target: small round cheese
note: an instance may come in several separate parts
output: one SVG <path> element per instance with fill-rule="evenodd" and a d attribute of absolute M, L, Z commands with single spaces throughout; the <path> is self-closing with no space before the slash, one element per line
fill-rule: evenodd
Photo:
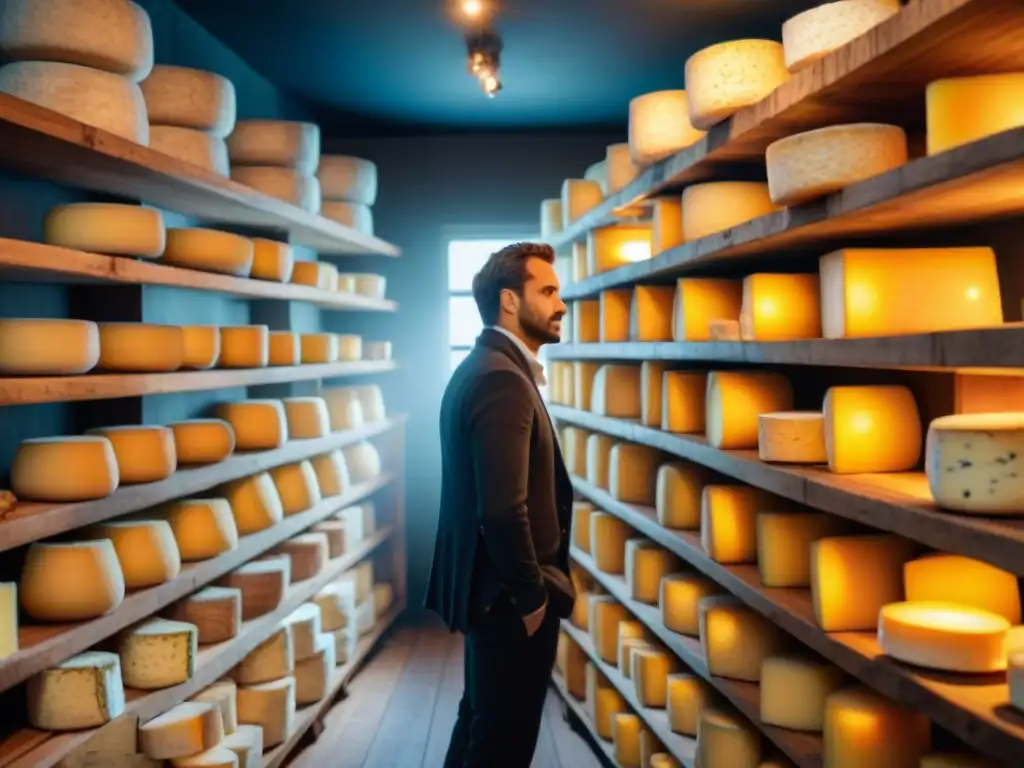
<path fill-rule="evenodd" d="M 172 228 L 167 231 L 167 242 L 162 261 L 173 266 L 227 274 L 242 277 L 248 276 L 251 270 L 253 261 L 253 245 L 250 239 L 236 234 L 209 229 L 195 228 Z"/>
<path fill-rule="evenodd" d="M 327 218 L 354 229 L 359 232 L 372 236 L 374 231 L 372 210 L 369 206 L 346 202 L 328 201 L 323 203 L 320 213 Z"/>
<path fill-rule="evenodd" d="M 794 73 L 840 48 L 900 11 L 900 0 L 840 0 L 819 5 L 796 15 L 785 22 L 782 27 L 782 37 L 786 68 Z"/>
<path fill-rule="evenodd" d="M 959 673 L 988 673 L 1005 671 L 1007 667 L 1007 640 L 1011 626 L 1005 617 L 985 610 L 944 602 L 902 602 L 882 605 L 878 620 L 878 641 L 883 651 L 898 660 L 928 668 Z"/>
<path fill-rule="evenodd" d="M 184 350 L 183 368 L 195 370 L 206 370 L 212 368 L 218 362 L 220 355 L 221 335 L 218 326 L 197 326 L 182 326 Z"/>
<path fill-rule="evenodd" d="M 336 496 L 346 491 L 351 483 L 343 452 L 339 449 L 335 449 L 329 453 L 318 456 L 310 460 L 316 475 L 318 487 L 324 497 Z"/>
<path fill-rule="evenodd" d="M 223 139 L 198 130 L 174 126 L 151 125 L 149 145 L 151 149 L 161 152 L 182 161 L 199 167 L 214 174 L 225 177 L 229 176 L 229 163 L 226 144 Z"/>
<path fill-rule="evenodd" d="M 15 453 L 10 472 L 11 488 L 15 495 L 22 500 L 53 503 L 73 503 L 103 498 L 114 492 L 119 484 L 119 474 L 117 462 L 112 444 L 105 436 L 83 436 L 35 438 L 22 441 Z"/>
<path fill-rule="evenodd" d="M 231 81 L 217 74 L 190 68 L 166 65 L 155 65 L 148 77 L 140 85 L 146 102 L 149 120 L 152 125 L 175 126 L 201 131 L 222 140 L 227 138 L 234 128 L 236 120 L 236 91 Z"/>
<path fill-rule="evenodd" d="M 43 242 L 56 246 L 97 253 L 155 259 L 163 254 L 166 243 L 165 227 L 160 210 L 139 205 L 107 203 L 72 203 L 51 208 L 45 216 L 43 226 Z"/>
<path fill-rule="evenodd" d="M 312 213 L 321 212 L 321 191 L 319 181 L 315 176 L 304 175 L 292 169 L 266 166 L 252 166 L 232 165 L 230 173 L 232 180 L 249 187 L 265 195 L 278 199 Z"/>
<path fill-rule="evenodd" d="M 273 468 L 271 475 L 281 500 L 284 513 L 287 516 L 304 512 L 322 501 L 322 495 L 317 483 L 316 474 L 308 460 Z"/>
<path fill-rule="evenodd" d="M 313 123 L 273 120 L 242 120 L 237 122 L 234 130 L 228 138 L 229 154 L 233 166 L 270 166 L 293 169 L 306 176 L 312 176 L 316 171 L 320 158 L 320 128 Z"/>
<path fill-rule="evenodd" d="M 265 325 L 249 325 L 251 326 L 220 327 L 221 351 L 218 363 L 220 368 L 256 368 L 267 367 L 269 360 L 269 328 Z"/>
<path fill-rule="evenodd" d="M 689 117 L 693 127 L 699 130 L 706 130 L 745 107 L 759 102 L 788 80 L 789 74 L 786 68 L 782 44 L 772 40 L 748 39 L 721 43 L 705 48 L 689 57 L 685 65 L 685 78 Z"/>
<path fill-rule="evenodd" d="M 74 622 L 98 618 L 116 609 L 124 599 L 126 586 L 114 546 L 108 538 L 90 541 L 65 543 L 36 542 L 29 546 L 18 582 L 18 594 L 21 608 L 28 616 L 39 621 Z"/>
<path fill-rule="evenodd" d="M 73 64 L 43 61 L 21 61 L 0 66 L 0 91 L 54 111 L 86 125 L 95 127 L 140 145 L 148 145 L 149 131 L 144 99 L 138 85 L 121 76 Z"/>
<path fill-rule="evenodd" d="M 176 469 L 177 465 L 173 433 L 168 427 L 152 425 L 128 425 L 122 426 L 97 428 L 87 432 L 105 437 L 111 442 L 117 462 L 120 485 L 125 485 L 155 482 L 166 479 L 172 475 Z"/>
<path fill-rule="evenodd" d="M 83 374 L 93 369 L 98 362 L 100 354 L 99 327 L 91 321 L 56 319 L 0 319 L 0 374 L 20 376 L 63 376 Z"/>
<path fill-rule="evenodd" d="M 649 93 L 633 98 L 629 104 L 629 146 L 633 161 L 642 168 L 663 159 L 693 144 L 704 136 L 704 132 L 694 128 L 690 122 L 686 90 L 664 90 Z"/>
<path fill-rule="evenodd" d="M 184 358 L 184 336 L 180 327 L 135 323 L 100 323 L 99 327 L 100 339 L 100 356 L 97 367 L 102 370 L 112 372 L 171 372 L 180 369 Z"/>
<path fill-rule="evenodd" d="M 336 155 L 322 155 L 317 173 L 321 186 L 324 200 L 348 202 L 371 206 L 376 202 L 378 183 L 377 166 L 371 161 L 352 156 Z"/>
<path fill-rule="evenodd" d="M 201 465 L 217 463 L 225 459 L 234 451 L 235 445 L 234 431 L 229 423 L 220 419 L 196 419 L 168 424 L 174 436 L 175 450 L 179 465 Z"/>
<path fill-rule="evenodd" d="M 293 271 L 294 259 L 292 247 L 288 244 L 264 238 L 252 238 L 253 248 L 253 259 L 250 278 L 279 282 L 289 282 Z"/>

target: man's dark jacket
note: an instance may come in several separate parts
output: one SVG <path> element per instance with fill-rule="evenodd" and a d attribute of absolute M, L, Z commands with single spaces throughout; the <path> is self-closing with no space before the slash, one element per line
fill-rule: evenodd
<path fill-rule="evenodd" d="M 548 601 L 548 610 L 563 618 L 571 613 L 575 595 L 568 573 L 568 551 L 573 491 L 555 433 L 523 352 L 513 340 L 497 330 L 486 328 L 478 338 L 475 347 L 452 375 L 441 404 L 440 427 L 442 462 L 441 507 L 425 606 L 439 614 L 450 629 L 463 632 L 500 597 L 509 598 L 524 617 Z"/>

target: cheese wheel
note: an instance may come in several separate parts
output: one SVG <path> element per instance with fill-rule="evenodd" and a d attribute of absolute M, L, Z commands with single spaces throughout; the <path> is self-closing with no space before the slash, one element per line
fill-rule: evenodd
<path fill-rule="evenodd" d="M 296 705 L 308 705 L 324 699 L 330 692 L 330 686 L 336 661 L 335 644 L 333 636 L 326 634 L 321 634 L 316 636 L 316 645 L 312 654 L 296 662 L 294 675 L 296 683 Z"/>
<path fill-rule="evenodd" d="M 183 368 L 195 370 L 206 370 L 211 368 L 218 362 L 220 355 L 221 339 L 218 327 L 210 325 L 198 325 L 196 326 L 183 326 L 181 330 L 183 335 Z"/>
<path fill-rule="evenodd" d="M 741 341 L 741 329 L 739 320 L 723 319 L 714 319 L 709 322 L 709 340 L 714 341 Z"/>
<path fill-rule="evenodd" d="M 138 85 L 123 76 L 73 64 L 45 61 L 20 61 L 3 65 L 0 69 L 0 91 L 59 113 L 79 122 L 102 130 L 145 147 L 149 141 L 149 130 L 144 99 Z"/>
<path fill-rule="evenodd" d="M 727 766 L 731 768 L 757 768 L 761 764 L 762 750 L 762 738 L 759 732 L 738 714 L 710 708 L 703 708 L 697 723 L 697 746 L 694 763 L 697 768 L 715 768 Z"/>
<path fill-rule="evenodd" d="M 240 687 L 238 691 L 238 713 L 240 723 L 260 726 L 262 730 L 264 749 L 272 748 L 283 742 L 293 732 L 296 706 L 294 677 L 289 676 L 270 682 L 256 685 Z"/>
<path fill-rule="evenodd" d="M 112 444 L 108 439 L 98 436 L 85 436 L 35 438 L 22 441 L 17 448 L 10 470 L 11 490 L 21 500 L 55 503 L 72 503 L 102 498 L 114 492 L 119 484 L 119 472 Z"/>
<path fill-rule="evenodd" d="M 617 713 L 612 719 L 612 738 L 616 765 L 622 766 L 626 768 L 635 768 L 640 765 L 640 735 L 644 727 L 638 715 L 631 713 Z"/>
<path fill-rule="evenodd" d="M 291 635 L 294 659 L 298 661 L 308 658 L 316 654 L 317 650 L 317 640 L 321 632 L 321 610 L 315 603 L 304 603 L 283 619 L 282 623 Z"/>
<path fill-rule="evenodd" d="M 686 90 L 665 90 L 652 92 L 633 98 L 629 104 L 629 117 L 628 128 L 630 152 L 633 160 L 638 166 L 643 167 L 663 159 L 697 142 L 704 136 L 704 132 L 694 128 L 690 122 Z"/>
<path fill-rule="evenodd" d="M 220 328 L 220 337 L 221 351 L 218 362 L 220 368 L 256 368 L 267 367 L 269 360 L 269 328 L 265 325 L 248 325 L 250 326 L 226 327 Z"/>
<path fill-rule="evenodd" d="M 167 242 L 162 261 L 173 266 L 222 273 L 242 277 L 248 276 L 251 270 L 253 259 L 253 245 L 250 239 L 232 233 L 200 228 L 172 228 L 167 230 Z"/>
<path fill-rule="evenodd" d="M 383 300 L 385 297 L 387 281 L 385 276 L 373 273 L 355 273 L 355 292 L 368 297 Z"/>
<path fill-rule="evenodd" d="M 820 412 L 789 412 L 762 413 L 758 415 L 758 456 L 763 461 L 784 463 L 821 464 L 827 462 L 825 439 L 824 414 Z"/>
<path fill-rule="evenodd" d="M 316 475 L 309 461 L 302 461 L 277 467 L 271 470 L 271 476 L 276 487 L 280 498 L 284 515 L 289 516 L 303 512 L 321 502 L 322 496 L 316 479 Z"/>
<path fill-rule="evenodd" d="M 634 180 L 640 169 L 635 165 L 631 156 L 629 143 L 617 143 L 606 147 L 606 169 L 605 195 L 611 195 L 617 193 Z"/>
<path fill-rule="evenodd" d="M 371 206 L 376 202 L 378 186 L 377 166 L 371 161 L 357 157 L 341 155 L 322 155 L 317 173 L 323 192 L 323 200 L 348 202 Z"/>
<path fill-rule="evenodd" d="M 597 228 L 590 230 L 587 235 L 587 275 L 594 275 L 612 270 L 633 263 L 649 259 L 651 254 L 651 229 L 649 225 L 631 226 L 624 225 Z"/>
<path fill-rule="evenodd" d="M 225 729 L 221 709 L 213 702 L 189 701 L 181 703 L 138 727 L 139 752 L 154 760 L 168 760 L 173 758 L 184 757 L 208 750 L 217 745 L 223 738 Z"/>
<path fill-rule="evenodd" d="M 842 386 L 828 388 L 824 400 L 825 438 L 829 469 L 838 474 L 909 471 L 916 466 L 920 457 L 922 442 L 920 415 L 912 391 L 904 386 Z"/>
<path fill-rule="evenodd" d="M 334 387 L 320 390 L 319 395 L 323 397 L 327 405 L 331 421 L 331 431 L 342 431 L 356 428 L 364 424 L 365 420 L 362 403 L 355 389 L 351 387 Z"/>
<path fill-rule="evenodd" d="M 166 479 L 174 473 L 177 464 L 172 431 L 168 427 L 158 426 L 128 425 L 129 426 L 106 427 L 91 430 L 87 433 L 106 437 L 111 443 L 118 466 L 119 483 L 124 485 L 154 482 Z"/>
<path fill-rule="evenodd" d="M 345 583 L 339 583 L 335 582 L 327 585 L 315 595 L 312 602 L 320 609 L 322 630 L 326 632 L 334 632 L 347 626 L 349 622 L 348 617 L 354 610 L 355 606 L 354 595 Z"/>
<path fill-rule="evenodd" d="M 272 633 L 252 650 L 245 657 L 232 671 L 232 675 L 237 684 L 248 684 L 266 682 L 283 678 L 292 673 L 294 666 L 294 648 L 292 642 L 292 636 L 287 627 L 282 625 L 274 629 Z M 244 722 L 240 712 L 240 720 Z"/>
<path fill-rule="evenodd" d="M 771 40 L 747 39 L 721 43 L 705 48 L 690 56 L 685 65 L 685 78 L 689 117 L 693 128 L 705 130 L 742 109 L 760 101 L 789 79 L 782 44 Z"/>
<path fill-rule="evenodd" d="M 285 409 L 289 439 L 309 439 L 325 437 L 330 434 L 329 415 L 325 401 L 319 397 L 292 397 L 281 399 Z"/>
<path fill-rule="evenodd" d="M 562 230 L 562 212 L 560 199 L 548 199 L 542 201 L 541 206 L 540 220 L 541 240 L 546 242 L 551 240 L 553 236 Z"/>
<path fill-rule="evenodd" d="M 706 419 L 706 395 L 708 375 L 702 372 L 672 370 L 663 372 L 662 383 L 660 425 L 662 430 L 674 433 L 685 434 L 701 433 L 705 431 Z"/>
<path fill-rule="evenodd" d="M 1008 72 L 937 80 L 930 83 L 926 88 L 927 154 L 934 155 L 1024 125 L 1024 110 L 1021 105 L 1024 94 L 1024 72 Z"/>
<path fill-rule="evenodd" d="M 197 419 L 172 423 L 168 425 L 174 435 L 175 451 L 179 466 L 212 464 L 223 460 L 232 454 L 235 447 L 235 438 L 233 429 L 229 423 L 221 419 Z"/>
<path fill-rule="evenodd" d="M 655 508 L 659 524 L 667 528 L 682 529 L 698 529 L 700 525 L 703 488 L 711 474 L 702 466 L 691 462 L 680 461 L 662 463 L 658 468 L 656 479 L 655 500 Z"/>
<path fill-rule="evenodd" d="M 237 636 L 241 630 L 242 596 L 241 590 L 237 588 L 209 586 L 178 602 L 169 613 L 169 618 L 196 626 L 199 645 L 223 642 Z"/>
<path fill-rule="evenodd" d="M 37 542 L 29 545 L 18 582 L 18 594 L 21 608 L 29 617 L 42 621 L 65 622 L 83 621 L 100 617 L 116 609 L 125 597 L 125 580 L 112 542 L 106 539 L 92 541 L 63 543 Z"/>
<path fill-rule="evenodd" d="M 392 343 L 389 341 L 369 341 L 362 343 L 362 347 L 363 359 L 370 360 L 392 360 Z"/>
<path fill-rule="evenodd" d="M 317 483 L 323 497 L 329 497 L 339 495 L 349 488 L 351 481 L 344 455 L 340 448 L 328 453 L 317 456 L 310 460 L 316 475 Z"/>
<path fill-rule="evenodd" d="M 208 750 L 191 756 L 173 759 L 170 761 L 172 768 L 238 768 L 238 757 L 234 752 L 220 745 L 218 745 Z"/>
<path fill-rule="evenodd" d="M 314 525 L 310 530 L 314 533 L 321 533 L 325 535 L 328 543 L 328 555 L 329 559 L 335 559 L 343 555 L 346 550 L 346 529 L 345 525 L 342 521 L 334 520 L 327 520 Z"/>
<path fill-rule="evenodd" d="M 229 163 L 226 144 L 223 139 L 198 130 L 174 126 L 151 125 L 149 131 L 149 145 L 152 149 L 201 168 L 214 174 L 225 177 L 229 176 Z"/>
<path fill-rule="evenodd" d="M 290 559 L 284 556 L 269 559 L 250 561 L 221 579 L 221 586 L 238 588 L 242 594 L 242 619 L 246 621 L 259 617 L 277 608 L 286 593 L 290 578 Z"/>
<path fill-rule="evenodd" d="M 659 601 L 663 623 L 670 631 L 689 636 L 698 637 L 700 633 L 699 625 L 700 605 L 704 598 L 721 594 L 724 590 L 715 582 L 695 573 L 678 573 L 666 576 L 660 581 Z"/>
<path fill-rule="evenodd" d="M 273 331 L 269 332 L 268 366 L 295 366 L 301 364 L 301 349 L 300 334 L 292 332 L 278 332 Z"/>
<path fill-rule="evenodd" d="M 1024 456 L 1024 415 L 1017 413 L 989 413 L 985 414 L 960 414 L 941 417 L 932 421 L 927 431 L 925 468 L 932 496 L 940 507 L 963 513 L 991 515 L 1014 515 L 1024 513 L 1024 479 L 1017 467 Z"/>
<path fill-rule="evenodd" d="M 168 506 L 165 514 L 174 534 L 182 561 L 189 562 L 209 559 L 235 548 L 238 543 L 238 534 L 229 503 L 224 498 L 211 498 L 207 499 L 184 499 L 173 502 Z"/>
<path fill-rule="evenodd" d="M 334 517 L 345 524 L 347 540 L 353 543 L 357 543 L 364 540 L 376 531 L 375 509 L 373 503 L 365 503 L 360 505 L 343 508 Z"/>
<path fill-rule="evenodd" d="M 113 520 L 94 526 L 87 531 L 90 539 L 109 539 L 113 545 L 124 580 L 126 589 L 137 589 L 154 586 L 172 580 L 180 573 L 181 559 L 170 524 L 163 520 Z"/>
<path fill-rule="evenodd" d="M 144 80 L 154 67 L 154 41 L 150 17 L 142 7 L 128 0 L 5 0 L 0 28 L 0 50 L 7 61 L 64 62 L 123 76 L 134 82 Z"/>
<path fill-rule="evenodd" d="M 676 289 L 673 318 L 673 339 L 677 341 L 711 341 L 710 331 L 711 324 L 719 320 L 738 321 L 742 307 L 743 283 L 738 280 L 711 278 L 681 278 L 676 281 Z M 715 188 L 708 188 L 694 193 L 695 206 L 702 207 L 700 198 L 706 196 L 712 200 L 717 196 Z M 707 226 L 702 221 L 700 226 Z"/>
<path fill-rule="evenodd" d="M 110 372 L 172 372 L 180 369 L 184 359 L 184 336 L 180 327 L 127 322 L 123 323 L 99 323 L 100 345 L 100 355 L 97 368 Z"/>
<path fill-rule="evenodd" d="M 820 732 L 824 726 L 826 698 L 846 681 L 844 672 L 833 665 L 813 657 L 790 655 L 765 658 L 762 664 L 760 683 L 760 717 L 763 724 L 803 731 Z"/>
<path fill-rule="evenodd" d="M 50 245 L 97 253 L 155 259 L 163 254 L 166 242 L 165 226 L 160 211 L 141 205 L 106 203 L 72 203 L 53 207 L 48 210 L 43 223 L 43 242 Z"/>
<path fill-rule="evenodd" d="M 860 686 L 839 690 L 829 695 L 826 704 L 823 746 L 824 765 L 834 766 L 885 766 L 889 768 L 917 768 L 923 755 L 931 750 L 931 724 L 926 716 L 894 703 L 874 692 Z"/>
<path fill-rule="evenodd" d="M 289 244 L 268 239 L 255 237 L 251 239 L 253 246 L 253 256 L 252 267 L 249 275 L 251 278 L 285 283 L 290 281 L 294 266 L 294 258 L 293 249 Z"/>
<path fill-rule="evenodd" d="M 269 473 L 263 472 L 255 475 L 229 482 L 219 490 L 230 505 L 239 535 L 246 535 L 267 529 L 283 519 L 283 506 L 273 481 Z"/>
<path fill-rule="evenodd" d="M 713 693 L 705 681 L 693 674 L 677 672 L 668 676 L 667 681 L 666 708 L 670 728 L 675 733 L 691 736 L 696 735 L 699 721 L 702 711 L 713 702 Z"/>
<path fill-rule="evenodd" d="M 149 122 L 155 126 L 176 126 L 203 132 L 222 141 L 231 134 L 236 122 L 236 92 L 232 82 L 219 74 L 185 67 L 158 64 L 140 85 L 147 107 Z"/>
<path fill-rule="evenodd" d="M 53 319 L 0 319 L 0 374 L 19 376 L 76 375 L 86 373 L 96 366 L 100 355 L 100 343 L 98 326 L 93 322 L 77 320 Z"/>
<path fill-rule="evenodd" d="M 758 511 L 770 506 L 772 502 L 771 495 L 757 488 L 746 486 L 708 484 L 702 490 L 700 534 L 702 548 L 715 563 L 736 564 L 755 562 L 757 556 L 756 519 Z"/>
<path fill-rule="evenodd" d="M 356 203 L 329 201 L 322 205 L 321 214 L 325 217 L 343 225 L 350 227 L 359 232 L 369 235 L 373 235 L 374 227 L 372 211 L 369 206 Z"/>
<path fill-rule="evenodd" d="M 585 179 L 565 179 L 561 189 L 562 228 L 567 229 L 581 217 L 603 201 L 604 193 L 600 184 L 596 181 Z"/>
<path fill-rule="evenodd" d="M 284 407 L 280 400 L 254 399 L 231 403 L 222 403 L 217 406 L 217 412 L 231 427 L 235 435 L 236 448 L 243 451 L 252 450 L 270 450 L 281 446 L 288 440 L 287 423 Z"/>
<path fill-rule="evenodd" d="M 729 229 L 769 214 L 779 208 L 771 201 L 768 184 L 759 182 L 723 181 L 695 184 L 684 189 L 682 197 L 682 208 L 683 230 L 686 242 L 691 242 Z"/>
<path fill-rule="evenodd" d="M 240 725 L 233 733 L 225 737 L 221 744 L 223 748 L 231 750 L 238 757 L 238 768 L 260 768 L 262 760 L 263 746 L 263 732 L 261 726 L 251 725 Z"/>
<path fill-rule="evenodd" d="M 786 67 L 792 74 L 840 48 L 900 11 L 900 0 L 840 0 L 836 2 L 828 2 L 800 13 L 786 21 L 782 27 L 782 39 Z"/>
<path fill-rule="evenodd" d="M 300 356 L 302 364 L 326 364 L 338 361 L 338 335 L 331 333 L 307 333 L 300 335 Z"/>
<path fill-rule="evenodd" d="M 989 611 L 945 601 L 939 602 L 891 602 L 881 607 L 878 620 L 878 641 L 883 652 L 903 662 L 927 668 L 959 673 L 988 673 L 1005 671 L 1007 667 L 1007 642 L 1011 626 L 1005 617 Z"/>
<path fill-rule="evenodd" d="M 239 120 L 228 139 L 229 153 L 232 165 L 269 166 L 292 169 L 307 176 L 314 174 L 320 161 L 320 128 L 313 123 L 273 120 Z"/>
<path fill-rule="evenodd" d="M 149 690 L 164 688 L 183 683 L 193 676 L 197 651 L 197 630 L 195 626 L 184 622 L 160 619 L 150 619 L 123 633 L 118 640 L 118 651 L 121 661 L 123 678 L 127 687 Z"/>
<path fill-rule="evenodd" d="M 821 337 L 821 322 L 819 278 L 817 273 L 805 274 L 788 274 L 758 273 L 745 277 L 743 283 L 743 296 L 740 315 L 741 338 L 745 341 L 785 341 L 816 338 Z"/>
<path fill-rule="evenodd" d="M 771 201 L 776 205 L 793 206 L 837 192 L 855 183 L 881 174 L 905 164 L 908 159 L 907 139 L 903 128 L 892 125 L 862 123 L 830 126 L 785 137 L 770 144 L 766 150 L 767 177 Z"/>
<path fill-rule="evenodd" d="M 26 684 L 27 718 L 32 727 L 45 731 L 77 731 L 101 726 L 122 715 L 125 708 L 125 695 L 122 681 L 120 660 L 116 653 L 97 651 L 87 651 L 48 668 L 29 678 Z"/>
<path fill-rule="evenodd" d="M 246 166 L 231 164 L 230 176 L 233 181 L 251 188 L 270 197 L 278 199 L 312 213 L 318 213 L 321 209 L 321 191 L 318 179 L 314 176 L 305 175 L 295 170 L 288 168 L 261 166 Z"/>
<path fill-rule="evenodd" d="M 850 522 L 834 515 L 814 512 L 767 511 L 763 509 L 757 512 L 757 560 L 762 585 L 771 588 L 805 588 L 811 585 L 811 543 L 823 538 L 839 536 L 850 533 L 853 526 Z"/>
<path fill-rule="evenodd" d="M 1021 624 L 1021 600 L 1017 576 L 982 561 L 951 554 L 933 553 L 904 563 L 904 590 L 907 601 L 913 602 L 932 601 L 947 602 L 988 611 L 1002 616 L 1013 625 Z"/>
<path fill-rule="evenodd" d="M 346 462 L 352 482 L 358 484 L 372 481 L 381 474 L 382 468 L 381 457 L 377 448 L 371 443 L 367 441 L 361 441 L 343 449 Z"/>
<path fill-rule="evenodd" d="M 731 595 L 717 595 L 703 598 L 699 604 L 699 625 L 701 646 L 707 661 L 709 674 L 757 683 L 760 679 L 762 663 L 765 658 L 786 653 L 792 642 L 788 635 L 768 619 L 742 603 L 739 599 Z"/>
<path fill-rule="evenodd" d="M 793 391 L 789 382 L 782 374 L 764 372 L 719 371 L 708 374 L 705 404 L 706 439 L 713 447 L 725 450 L 755 448 L 758 444 L 758 418 L 760 414 L 790 410 L 793 405 Z"/>
<path fill-rule="evenodd" d="M 290 282 L 334 292 L 338 287 L 338 270 L 336 265 L 321 261 L 299 261 L 294 263 Z"/>
<path fill-rule="evenodd" d="M 270 556 L 287 555 L 290 560 L 291 583 L 315 577 L 324 567 L 328 559 L 329 549 L 326 534 L 318 532 L 311 532 L 298 535 L 280 544 L 270 552 Z"/>

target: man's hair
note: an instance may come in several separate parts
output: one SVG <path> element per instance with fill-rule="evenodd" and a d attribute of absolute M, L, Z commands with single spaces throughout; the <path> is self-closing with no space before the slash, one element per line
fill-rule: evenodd
<path fill-rule="evenodd" d="M 484 266 L 473 278 L 472 291 L 482 320 L 485 326 L 496 325 L 499 316 L 501 290 L 511 289 L 521 296 L 527 277 L 526 263 L 529 258 L 540 258 L 550 264 L 555 262 L 555 252 L 551 246 L 543 243 L 519 242 L 507 246 L 491 254 Z"/>

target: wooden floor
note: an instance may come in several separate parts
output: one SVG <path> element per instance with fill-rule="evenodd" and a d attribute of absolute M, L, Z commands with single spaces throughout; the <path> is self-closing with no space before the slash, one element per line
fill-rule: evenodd
<path fill-rule="evenodd" d="M 324 727 L 317 740 L 294 758 L 292 768 L 441 768 L 463 687 L 462 639 L 437 625 L 420 623 L 398 627 L 350 685 L 348 696 L 333 707 L 324 719 Z M 563 718 L 563 706 L 554 691 L 550 694 L 532 768 L 602 768 L 604 764 L 598 759 L 589 743 L 578 735 Z"/>

